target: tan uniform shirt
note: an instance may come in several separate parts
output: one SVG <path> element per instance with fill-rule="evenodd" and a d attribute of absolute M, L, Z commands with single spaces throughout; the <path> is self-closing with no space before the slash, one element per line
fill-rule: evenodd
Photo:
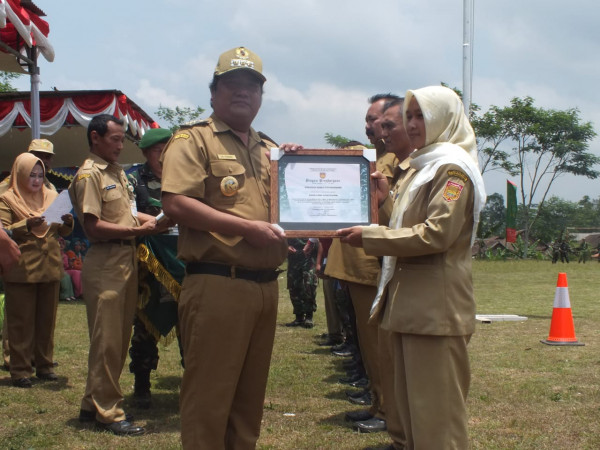
<path fill-rule="evenodd" d="M 21 283 L 37 283 L 55 281 L 59 281 L 63 274 L 63 263 L 59 245 L 57 238 L 58 234 L 65 236 L 71 233 L 72 228 L 63 224 L 52 223 L 45 237 L 40 238 L 27 230 L 26 219 L 15 222 L 15 218 L 11 209 L 5 202 L 0 200 L 0 218 L 4 227 L 12 231 L 14 239 L 17 243 L 21 252 L 21 256 L 17 264 L 8 272 L 3 275 L 3 279 L 8 282 Z"/>
<path fill-rule="evenodd" d="M 162 191 L 197 198 L 214 209 L 248 220 L 270 221 L 270 162 L 265 152 L 276 145 L 260 136 L 257 132 L 251 129 L 247 148 L 227 125 L 213 115 L 208 119 L 180 129 L 169 142 L 163 156 Z M 178 244 L 178 257 L 186 262 L 201 261 L 221 263 L 254 269 L 272 269 L 278 267 L 287 257 L 287 245 L 284 241 L 280 245 L 257 248 L 238 236 L 228 236 L 215 232 L 207 232 L 181 226 Z"/>
<path fill-rule="evenodd" d="M 90 214 L 104 221 L 128 227 L 138 227 L 139 223 L 132 208 L 135 203 L 134 195 L 125 174 L 120 165 L 108 163 L 98 156 L 92 153 L 89 158 L 85 160 L 69 187 L 69 194 L 76 213 L 82 223 L 84 214 Z M 91 243 L 98 242 L 90 239 Z"/>
<path fill-rule="evenodd" d="M 408 206 L 402 219 L 402 228 L 395 230 L 384 227 L 363 227 L 363 244 L 367 254 L 382 256 L 386 255 L 397 256 L 396 272 L 388 285 L 388 295 L 381 300 L 381 307 L 386 309 L 381 325 L 385 330 L 403 333 L 441 335 L 465 335 L 473 333 L 475 324 L 475 306 L 472 289 L 471 268 L 471 238 L 473 223 L 473 185 L 461 168 L 455 165 L 445 165 L 440 167 L 432 180 L 419 188 L 413 201 Z M 416 173 L 412 167 L 396 186 L 395 192 L 403 192 Z"/>

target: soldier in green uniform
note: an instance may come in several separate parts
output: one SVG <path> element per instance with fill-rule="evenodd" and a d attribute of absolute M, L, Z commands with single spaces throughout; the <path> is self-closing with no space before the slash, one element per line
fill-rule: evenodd
<path fill-rule="evenodd" d="M 177 308 L 175 299 L 164 285 L 154 280 L 149 271 L 144 267 L 140 266 L 139 283 L 144 289 L 140 288 L 140 297 L 134 319 L 133 334 L 129 351 L 130 358 L 129 371 L 135 375 L 134 394 L 134 402 L 138 408 L 147 408 L 151 407 L 150 376 L 151 371 L 157 369 L 159 357 L 158 352 L 158 340 L 161 335 L 166 336 L 177 323 Z M 147 130 L 138 145 L 147 161 L 128 176 L 134 188 L 137 208 L 139 212 L 155 216 L 162 212 L 162 205 L 160 200 L 162 168 L 159 161 L 160 155 L 172 135 L 169 129 L 158 128 Z M 176 237 L 170 240 L 159 244 L 172 247 L 173 254 L 176 250 Z M 159 309 L 161 313 L 155 314 L 147 313 Z M 177 261 L 171 262 L 177 265 Z"/>
<path fill-rule="evenodd" d="M 313 328 L 314 324 L 313 319 L 313 313 L 317 310 L 316 299 L 316 291 L 318 283 L 318 279 L 316 273 L 316 259 L 319 243 L 317 239 L 308 239 L 294 238 L 288 240 L 288 250 L 287 287 L 289 291 L 290 299 L 294 308 L 295 320 L 286 324 L 286 326 L 295 327 L 301 326 L 305 328 Z"/>

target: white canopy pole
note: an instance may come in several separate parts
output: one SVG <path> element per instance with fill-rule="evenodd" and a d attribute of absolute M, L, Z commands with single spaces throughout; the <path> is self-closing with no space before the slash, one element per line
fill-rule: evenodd
<path fill-rule="evenodd" d="M 31 127 L 32 139 L 36 139 L 40 138 L 40 124 L 41 124 L 39 91 L 40 81 L 40 73 L 39 66 L 37 66 L 37 50 L 35 46 L 31 48 L 31 54 L 30 58 L 33 63 L 29 65 L 29 70 L 31 81 Z"/>

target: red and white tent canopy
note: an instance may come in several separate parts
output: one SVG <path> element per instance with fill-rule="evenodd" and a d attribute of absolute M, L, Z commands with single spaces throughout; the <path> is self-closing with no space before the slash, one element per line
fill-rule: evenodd
<path fill-rule="evenodd" d="M 124 164 L 144 161 L 142 154 L 135 144 L 149 128 L 157 128 L 158 124 L 143 110 L 120 91 L 116 90 L 103 90 L 99 91 L 40 91 L 40 125 L 41 137 L 51 140 L 55 147 L 54 167 L 78 166 L 86 158 L 89 151 L 87 140 L 87 127 L 92 117 L 98 114 L 107 113 L 124 120 L 127 128 L 125 145 L 119 161 Z M 31 125 L 31 101 L 27 92 L 0 93 L 0 171 L 9 171 L 15 157 L 27 149 L 32 137 L 30 129 Z"/>
<path fill-rule="evenodd" d="M 30 0 L 0 0 L 0 70 L 15 72 L 25 72 L 13 54 L 9 53 L 11 50 L 26 55 L 26 49 L 35 47 L 37 52 L 42 54 L 47 61 L 52 62 L 54 58 L 54 50 L 48 39 L 49 29 L 49 23 L 40 18 L 46 14 Z"/>

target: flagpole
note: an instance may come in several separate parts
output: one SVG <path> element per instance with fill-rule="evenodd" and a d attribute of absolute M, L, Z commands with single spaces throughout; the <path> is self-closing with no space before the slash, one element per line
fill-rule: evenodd
<path fill-rule="evenodd" d="M 472 42 L 474 9 L 473 8 L 474 0 L 463 0 L 463 102 L 466 116 L 469 117 L 471 105 L 472 89 L 472 61 L 473 47 Z"/>

